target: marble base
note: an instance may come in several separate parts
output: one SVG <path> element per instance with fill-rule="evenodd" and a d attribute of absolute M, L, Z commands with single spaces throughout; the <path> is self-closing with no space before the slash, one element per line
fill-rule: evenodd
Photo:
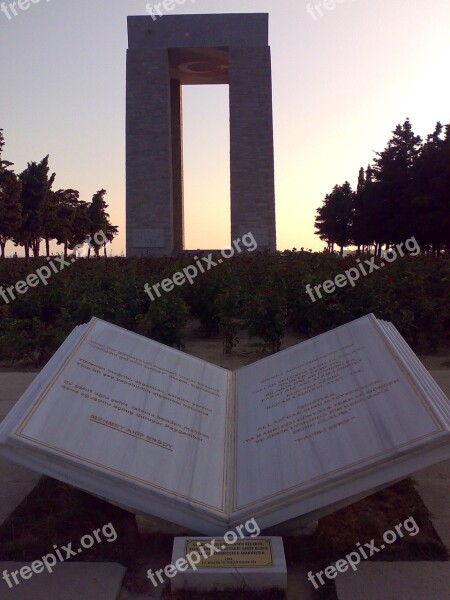
<path fill-rule="evenodd" d="M 171 591 L 179 591 L 187 588 L 204 591 L 243 588 L 250 588 L 254 590 L 270 589 L 274 588 L 287 589 L 287 571 L 282 537 L 260 537 L 239 539 L 234 545 L 226 545 L 223 538 L 216 538 L 215 546 L 223 550 L 206 559 L 202 558 L 198 565 L 190 566 L 184 570 L 177 573 L 171 581 Z M 190 554 L 199 542 L 209 556 L 211 548 L 206 544 L 211 543 L 211 538 L 203 537 L 177 537 L 174 541 L 172 560 L 173 565 Z M 196 563 L 197 557 L 191 555 L 191 561 Z"/>

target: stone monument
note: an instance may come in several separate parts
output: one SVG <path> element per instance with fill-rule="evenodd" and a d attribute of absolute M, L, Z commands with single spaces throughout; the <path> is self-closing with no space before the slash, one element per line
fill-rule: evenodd
<path fill-rule="evenodd" d="M 156 255 L 172 255 L 184 250 L 182 123 L 182 85 L 229 84 L 230 124 L 231 241 L 251 231 L 261 249 L 276 250 L 271 58 L 268 42 L 268 14 L 263 14 L 166 15 L 154 22 L 150 16 L 128 16 L 129 48 L 127 52 L 126 151 L 127 170 L 126 203 L 127 256 Z"/>
<path fill-rule="evenodd" d="M 230 371 L 93 317 L 89 323 L 75 328 L 0 425 L 0 456 L 106 499 L 134 513 L 161 518 L 207 536 L 223 535 L 233 529 L 242 534 L 242 523 L 250 535 L 258 529 L 271 536 L 266 529 L 299 517 L 309 523 L 416 471 L 450 458 L 450 403 L 393 325 L 368 315 L 234 371 Z"/>

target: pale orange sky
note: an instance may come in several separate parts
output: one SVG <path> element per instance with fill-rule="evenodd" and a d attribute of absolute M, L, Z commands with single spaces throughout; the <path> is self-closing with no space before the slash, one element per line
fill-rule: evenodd
<path fill-rule="evenodd" d="M 270 42 L 272 50 L 278 249 L 306 247 L 321 251 L 323 244 L 314 234 L 314 218 L 316 209 L 333 186 L 348 180 L 355 186 L 359 167 L 367 165 L 385 146 L 395 125 L 410 117 L 415 132 L 424 137 L 434 129 L 435 121 L 450 122 L 450 3 L 446 0 L 344 0 L 314 19 L 306 10 L 307 2 L 295 0 L 198 0 L 187 2 L 171 13 L 269 12 L 270 18 Z M 111 249 L 119 255 L 125 246 L 125 60 L 127 44 L 126 16 L 146 14 L 146 1 L 95 0 L 54 0 L 35 4 L 10 19 L 0 12 L 0 127 L 4 129 L 6 143 L 5 158 L 15 163 L 17 173 L 24 169 L 28 161 L 38 161 L 49 153 L 51 169 L 57 173 L 55 189 L 72 187 L 80 190 L 82 199 L 89 200 L 99 188 L 105 188 L 112 221 L 121 230 Z M 230 243 L 229 204 L 229 147 L 227 86 L 184 87 L 186 247 L 191 248 L 221 248 Z M 15 252 L 10 243 L 6 253 Z"/>

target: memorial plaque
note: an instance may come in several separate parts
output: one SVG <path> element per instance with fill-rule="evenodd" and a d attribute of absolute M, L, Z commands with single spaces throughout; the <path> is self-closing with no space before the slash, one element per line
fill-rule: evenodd
<path fill-rule="evenodd" d="M 164 248 L 164 229 L 136 229 L 132 231 L 133 246 L 136 248 Z"/>
<path fill-rule="evenodd" d="M 220 553 L 205 557 L 201 556 L 201 561 L 196 568 L 248 568 L 272 567 L 274 564 L 272 552 L 272 544 L 270 538 L 264 538 L 250 539 L 246 538 L 238 541 L 231 545 L 222 544 Z M 185 547 L 185 555 L 198 550 L 198 541 L 195 539 L 186 540 Z M 206 543 L 210 543 L 214 540 L 212 538 L 208 540 L 204 539 Z"/>

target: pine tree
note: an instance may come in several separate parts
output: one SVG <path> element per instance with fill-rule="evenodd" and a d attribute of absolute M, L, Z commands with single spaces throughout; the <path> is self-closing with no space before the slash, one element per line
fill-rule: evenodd
<path fill-rule="evenodd" d="M 417 223 L 412 217 L 412 202 L 414 179 L 414 166 L 420 151 L 421 138 L 413 134 L 411 122 L 407 119 L 403 125 L 397 125 L 387 146 L 381 153 L 377 153 L 373 170 L 375 181 L 379 184 L 375 187 L 378 205 L 376 228 L 380 251 L 383 243 L 387 246 L 400 242 L 415 235 Z"/>
<path fill-rule="evenodd" d="M 351 188 L 350 183 L 347 181 L 341 186 L 336 185 L 331 193 L 325 197 L 323 205 L 317 211 L 317 215 L 315 221 L 316 232 L 322 240 L 327 241 L 329 251 L 334 251 L 334 244 L 339 245 L 341 257 L 343 254 L 344 247 L 348 245 L 352 239 L 352 230 L 354 199 L 354 193 Z"/>

